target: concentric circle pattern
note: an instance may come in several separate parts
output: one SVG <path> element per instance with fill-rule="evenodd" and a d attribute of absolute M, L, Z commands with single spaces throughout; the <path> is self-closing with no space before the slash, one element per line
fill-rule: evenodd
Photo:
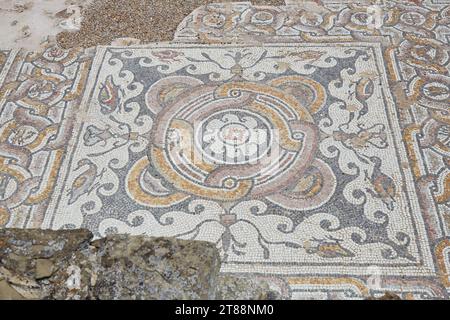
<path fill-rule="evenodd" d="M 150 140 L 149 153 L 149 160 L 164 178 L 181 193 L 221 201 L 236 201 L 251 197 L 266 197 L 297 184 L 303 177 L 314 161 L 318 143 L 318 129 L 313 120 L 311 108 L 316 113 L 325 99 L 321 85 L 316 82 L 299 77 L 276 78 L 268 84 L 258 84 L 250 82 L 231 82 L 216 86 L 208 85 L 195 85 L 189 90 L 190 94 L 178 98 L 170 97 L 171 101 L 158 113 Z M 331 170 L 326 170 L 326 164 L 314 166 L 314 174 L 325 177 L 317 190 L 310 195 L 312 203 L 321 203 L 313 198 L 327 199 L 332 195 L 328 192 L 334 188 L 326 187 L 336 181 Z M 296 206 L 297 194 L 287 192 L 286 195 L 276 197 L 271 200 L 278 204 L 298 209 L 307 208 L 307 202 L 301 201 Z M 164 87 L 157 82 L 149 90 L 146 96 L 160 96 L 176 83 L 180 83 L 181 79 L 173 78 L 171 83 L 164 79 Z M 288 85 L 297 86 L 297 94 L 303 93 L 306 102 L 305 106 L 294 96 L 281 89 Z M 327 190 L 328 194 L 324 195 L 320 190 Z M 196 84 L 194 78 L 190 83 Z M 176 175 L 168 174 L 175 171 Z"/>

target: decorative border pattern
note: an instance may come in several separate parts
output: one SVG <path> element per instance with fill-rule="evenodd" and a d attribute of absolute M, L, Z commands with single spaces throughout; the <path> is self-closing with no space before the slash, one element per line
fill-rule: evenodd
<path fill-rule="evenodd" d="M 40 227 L 44 218 L 47 206 L 53 192 L 62 161 L 66 155 L 67 140 L 74 130 L 75 118 L 80 106 L 80 99 L 91 63 L 81 50 L 64 51 L 56 47 L 50 47 L 41 54 L 18 52 L 8 60 L 8 70 L 2 74 L 3 84 L 0 89 L 0 151 L 1 192 L 0 211 L 0 226 L 15 227 Z"/>
<path fill-rule="evenodd" d="M 378 274 L 375 269 L 372 275 L 362 276 L 333 275 L 312 277 L 286 277 L 258 275 L 267 279 L 287 298 L 359 299 L 365 296 L 382 293 L 387 290 L 393 291 L 408 299 L 448 298 L 450 290 L 450 150 L 448 137 L 450 130 L 448 89 L 450 84 L 449 69 L 450 9 L 448 0 L 423 1 L 420 6 L 410 2 L 386 1 L 382 9 L 383 25 L 375 29 L 367 23 L 367 6 L 332 0 L 314 8 L 295 5 L 277 7 L 255 7 L 248 3 L 216 4 L 197 9 L 180 24 L 174 42 L 203 43 L 248 42 L 257 44 L 267 42 L 381 42 L 389 84 L 399 113 L 402 134 L 408 154 L 409 162 L 403 165 L 412 169 L 414 184 L 423 204 L 420 211 L 427 224 L 427 233 L 436 267 L 434 275 L 420 277 L 394 276 L 387 274 Z M 15 227 L 42 227 L 52 222 L 48 220 L 49 199 L 63 187 L 55 183 L 68 156 L 68 138 L 77 132 L 85 114 L 78 112 L 86 102 L 81 100 L 90 67 L 99 63 L 79 50 L 63 51 L 56 48 L 49 48 L 43 54 L 35 55 L 17 51 L 1 51 L 0 58 L 0 141 L 5 147 L 1 147 L 0 190 L 3 194 L 0 203 L 0 226 Z M 4 173 L 14 176 L 17 182 L 14 191 L 1 189 L 7 184 Z M 5 141 L 17 141 L 14 148 L 6 148 Z M 22 127 L 28 130 L 17 130 Z"/>

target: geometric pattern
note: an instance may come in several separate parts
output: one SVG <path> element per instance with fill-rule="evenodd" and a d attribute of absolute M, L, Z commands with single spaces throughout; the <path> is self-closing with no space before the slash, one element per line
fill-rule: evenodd
<path fill-rule="evenodd" d="M 222 272 L 251 274 L 266 279 L 287 298 L 358 299 L 390 290 L 407 299 L 448 298 L 450 289 L 450 77 L 449 68 L 450 6 L 445 0 L 425 1 L 419 6 L 409 2 L 387 1 L 377 6 L 329 0 L 321 4 L 293 4 L 277 7 L 253 6 L 248 2 L 206 5 L 194 11 L 179 26 L 173 43 L 135 47 L 100 47 L 95 50 L 63 50 L 50 46 L 43 54 L 0 50 L 0 226 L 27 228 L 90 228 L 97 237 L 116 232 L 207 240 L 217 244 L 223 259 Z"/>

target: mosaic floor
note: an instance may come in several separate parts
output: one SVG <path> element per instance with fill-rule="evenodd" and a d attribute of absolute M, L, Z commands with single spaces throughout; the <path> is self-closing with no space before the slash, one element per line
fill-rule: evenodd
<path fill-rule="evenodd" d="M 0 51 L 0 226 L 27 228 L 90 228 L 98 237 L 115 232 L 205 240 L 216 243 L 223 257 L 223 272 L 252 274 L 267 280 L 288 299 L 358 299 L 391 291 L 406 299 L 449 298 L 450 286 L 450 46 L 450 2 L 437 0 L 418 4 L 387 1 L 379 5 L 359 5 L 338 1 L 325 1 L 321 4 L 292 4 L 280 7 L 254 7 L 250 3 L 216 4 L 197 9 L 181 23 L 173 43 L 147 45 L 140 47 L 100 47 L 93 49 L 64 51 L 52 46 L 40 55 L 19 51 Z"/>

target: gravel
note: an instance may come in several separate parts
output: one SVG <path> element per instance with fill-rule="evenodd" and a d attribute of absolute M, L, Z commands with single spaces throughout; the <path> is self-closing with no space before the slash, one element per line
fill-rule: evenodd
<path fill-rule="evenodd" d="M 171 41 L 178 26 L 185 17 L 198 7 L 213 2 L 234 2 L 229 0 L 220 0 L 216 1 L 208 0 L 95 0 L 92 4 L 83 10 L 83 19 L 80 30 L 75 32 L 67 31 L 62 32 L 57 35 L 58 44 L 63 48 L 82 47 L 86 48 L 98 45 L 109 45 L 114 39 L 121 38 L 134 38 L 139 39 L 143 43 L 166 41 Z M 283 5 L 285 0 L 255 0 L 251 1 L 254 5 Z"/>

